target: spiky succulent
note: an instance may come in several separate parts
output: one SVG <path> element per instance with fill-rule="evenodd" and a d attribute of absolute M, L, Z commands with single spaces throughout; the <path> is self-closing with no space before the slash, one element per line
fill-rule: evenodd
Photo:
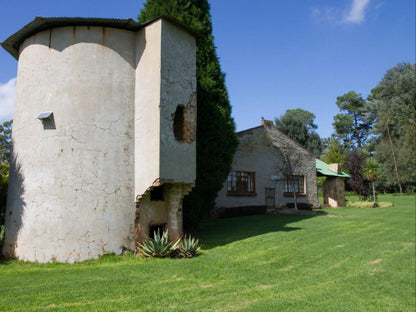
<path fill-rule="evenodd" d="M 201 248 L 198 239 L 191 237 L 191 235 L 186 236 L 185 234 L 185 236 L 182 240 L 179 245 L 178 255 L 181 257 L 189 258 L 197 256 L 200 249 Z"/>
<path fill-rule="evenodd" d="M 161 258 L 171 256 L 169 255 L 177 249 L 181 239 L 176 240 L 175 242 L 169 241 L 168 232 L 166 229 L 161 235 L 159 229 L 154 232 L 154 238 L 146 238 L 143 242 L 138 244 L 138 250 L 140 255 L 144 257 L 157 257 Z"/>

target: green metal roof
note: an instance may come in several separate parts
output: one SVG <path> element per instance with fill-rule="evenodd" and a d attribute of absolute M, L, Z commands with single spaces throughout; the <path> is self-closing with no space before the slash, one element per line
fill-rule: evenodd
<path fill-rule="evenodd" d="M 157 20 L 162 19 L 166 20 L 186 30 L 194 36 L 197 37 L 200 35 L 179 21 L 167 15 L 162 15 L 144 24 L 140 24 L 132 19 L 93 18 L 71 17 L 51 17 L 47 18 L 43 17 L 37 17 L 31 22 L 18 31 L 3 42 L 1 46 L 18 60 L 20 46 L 26 39 L 33 35 L 42 31 L 58 27 L 73 26 L 92 26 L 116 28 L 133 31 L 137 31 L 142 28 L 152 23 Z"/>
<path fill-rule="evenodd" d="M 348 178 L 351 176 L 344 172 L 338 173 L 332 170 L 330 170 L 328 164 L 318 159 L 316 159 L 316 167 L 317 173 L 323 176 L 332 176 L 337 177 Z"/>

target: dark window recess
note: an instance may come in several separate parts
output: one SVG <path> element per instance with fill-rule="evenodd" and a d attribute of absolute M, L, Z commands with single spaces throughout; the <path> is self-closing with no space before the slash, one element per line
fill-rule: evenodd
<path fill-rule="evenodd" d="M 156 234 L 159 230 L 160 237 L 166 229 L 167 228 L 167 224 L 165 223 L 161 224 L 151 225 L 149 227 L 149 238 L 150 238 L 154 239 L 155 233 L 156 231 Z"/>
<path fill-rule="evenodd" d="M 163 201 L 164 199 L 164 185 L 159 186 L 155 187 L 150 191 L 150 200 L 153 201 Z"/>
<path fill-rule="evenodd" d="M 174 132 L 175 139 L 178 141 L 183 141 L 184 139 L 184 107 L 180 105 L 179 105 L 175 111 L 173 128 Z"/>

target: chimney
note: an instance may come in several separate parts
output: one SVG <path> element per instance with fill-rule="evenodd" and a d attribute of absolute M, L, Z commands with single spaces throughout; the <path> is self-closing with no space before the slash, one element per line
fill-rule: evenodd
<path fill-rule="evenodd" d="M 334 164 L 330 164 L 329 163 L 328 168 L 331 170 L 337 173 L 341 173 L 341 164 L 339 163 L 332 163 Z"/>
<path fill-rule="evenodd" d="M 273 125 L 273 121 L 267 120 L 265 120 L 262 116 L 261 124 L 264 128 L 265 126 L 269 127 L 272 127 Z"/>

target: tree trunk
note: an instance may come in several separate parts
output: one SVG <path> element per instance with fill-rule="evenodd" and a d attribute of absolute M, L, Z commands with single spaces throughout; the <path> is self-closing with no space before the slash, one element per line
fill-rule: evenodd
<path fill-rule="evenodd" d="M 372 186 L 373 196 L 373 202 L 375 203 L 377 202 L 376 191 L 375 186 L 375 182 L 373 182 L 375 181 L 371 182 Z"/>
<path fill-rule="evenodd" d="M 294 199 L 294 206 L 296 214 L 298 212 L 297 201 L 297 197 L 295 188 L 294 181 L 292 173 L 291 174 L 291 181 L 293 193 Z"/>

